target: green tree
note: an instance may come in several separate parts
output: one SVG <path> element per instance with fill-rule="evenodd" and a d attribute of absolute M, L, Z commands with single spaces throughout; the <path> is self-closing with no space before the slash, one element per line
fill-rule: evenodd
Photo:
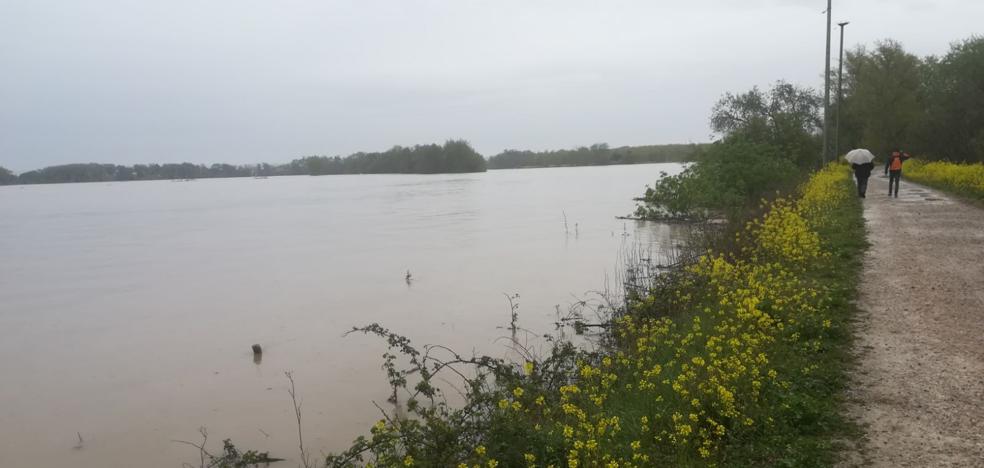
<path fill-rule="evenodd" d="M 766 93 L 756 87 L 742 94 L 727 93 L 712 107 L 711 129 L 724 136 L 721 140 L 699 151 L 696 162 L 677 175 L 663 177 L 646 190 L 636 211 L 637 216 L 650 219 L 671 218 L 702 218 L 712 216 L 722 216 L 734 221 L 739 219 L 747 209 L 767 194 L 796 184 L 807 168 L 816 167 L 820 153 L 820 99 L 814 90 L 779 81 Z"/>
<path fill-rule="evenodd" d="M 782 155 L 802 167 L 816 167 L 820 155 L 822 122 L 820 111 L 822 100 L 815 90 L 798 86 L 779 80 L 767 93 L 754 86 L 750 91 L 740 94 L 726 93 L 713 107 L 710 122 L 713 131 L 726 137 L 740 136 L 751 141 L 774 145 L 779 148 Z"/>
<path fill-rule="evenodd" d="M 937 158 L 961 161 L 984 161 L 984 37 L 973 37 L 964 41 L 953 44 L 948 54 L 940 59 L 928 57 L 923 68 L 924 83 L 921 89 L 925 110 L 919 134 L 921 142 L 920 149 Z"/>
<path fill-rule="evenodd" d="M 895 147 L 915 149 L 919 142 L 916 136 L 922 114 L 922 106 L 919 95 L 925 71 L 919 58 L 905 51 L 898 41 L 886 40 L 876 44 L 874 50 L 869 51 L 862 47 L 847 52 L 845 62 L 844 99 L 841 111 L 843 131 L 841 135 L 842 148 L 853 147 L 864 147 L 879 155 L 885 155 Z"/>

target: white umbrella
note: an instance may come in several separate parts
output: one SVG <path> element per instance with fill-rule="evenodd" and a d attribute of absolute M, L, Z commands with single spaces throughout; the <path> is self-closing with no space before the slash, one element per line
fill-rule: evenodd
<path fill-rule="evenodd" d="M 872 162 L 875 158 L 875 157 L 869 150 L 865 149 L 854 149 L 849 152 L 845 155 L 845 159 L 849 162 L 853 164 L 864 164 Z"/>

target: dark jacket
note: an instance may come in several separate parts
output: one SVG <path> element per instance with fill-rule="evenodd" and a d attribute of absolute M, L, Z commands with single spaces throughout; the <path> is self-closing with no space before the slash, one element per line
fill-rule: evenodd
<path fill-rule="evenodd" d="M 874 166 L 873 162 L 862 164 L 852 164 L 852 166 L 854 173 L 857 178 L 868 178 L 873 170 Z"/>

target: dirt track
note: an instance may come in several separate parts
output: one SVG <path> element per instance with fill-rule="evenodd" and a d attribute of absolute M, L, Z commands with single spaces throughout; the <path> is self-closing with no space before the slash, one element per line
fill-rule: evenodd
<path fill-rule="evenodd" d="M 859 360 L 849 394 L 849 415 L 861 423 L 867 436 L 845 455 L 844 466 L 913 467 L 984 467 L 984 210 L 957 201 L 937 191 L 903 181 L 898 199 L 887 197 L 887 178 L 872 176 L 864 206 L 871 247 L 864 260 L 860 302 L 861 315 L 855 344 Z"/>

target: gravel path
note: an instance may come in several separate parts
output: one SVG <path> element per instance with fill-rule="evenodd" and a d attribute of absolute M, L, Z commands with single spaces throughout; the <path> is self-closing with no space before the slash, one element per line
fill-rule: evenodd
<path fill-rule="evenodd" d="M 861 311 L 856 347 L 859 361 L 849 393 L 849 415 L 861 423 L 867 436 L 846 454 L 843 466 L 909 467 L 984 467 L 984 210 L 962 203 L 940 192 L 904 181 L 898 198 L 887 198 L 887 179 L 873 175 L 864 204 L 864 214 L 872 246 L 865 257 L 859 307 Z"/>

